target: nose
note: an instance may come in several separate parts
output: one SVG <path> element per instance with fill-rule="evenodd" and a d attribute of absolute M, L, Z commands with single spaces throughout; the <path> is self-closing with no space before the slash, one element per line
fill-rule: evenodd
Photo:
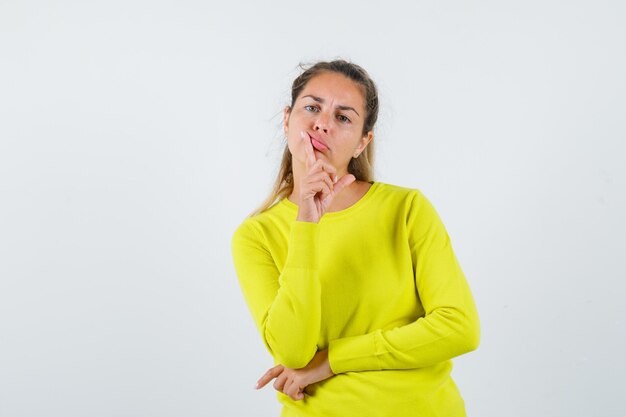
<path fill-rule="evenodd" d="M 315 121 L 315 125 L 314 129 L 317 131 L 321 129 L 326 133 L 328 132 L 328 115 L 324 112 L 320 112 L 319 115 Z"/>

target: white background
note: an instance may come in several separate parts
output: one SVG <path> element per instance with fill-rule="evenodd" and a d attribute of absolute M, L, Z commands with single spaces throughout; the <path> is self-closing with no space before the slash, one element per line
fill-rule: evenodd
<path fill-rule="evenodd" d="M 231 263 L 230 240 L 233 230 L 268 193 L 282 150 L 281 116 L 299 63 L 342 57 L 365 67 L 378 84 L 382 108 L 376 132 L 377 180 L 420 189 L 439 211 L 475 297 L 481 318 L 482 340 L 479 349 L 456 359 L 453 376 L 465 400 L 469 416 L 626 416 L 625 314 L 626 198 L 626 4 L 622 1 L 526 1 L 318 2 L 102 1 L 0 1 L 0 417 L 277 416 L 280 410 L 272 386 L 254 392 L 253 383 L 272 365 L 246 307 Z"/>

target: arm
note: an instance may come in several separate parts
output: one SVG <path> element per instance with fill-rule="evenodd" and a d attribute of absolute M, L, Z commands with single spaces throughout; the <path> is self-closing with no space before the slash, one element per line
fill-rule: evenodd
<path fill-rule="evenodd" d="M 318 275 L 316 243 L 319 227 L 316 223 L 293 221 L 289 237 L 286 262 L 280 273 L 265 244 L 261 233 L 249 218 L 235 232 L 232 239 L 232 255 L 241 288 L 248 306 L 266 347 L 276 361 L 290 368 L 301 368 L 306 366 L 314 356 L 316 352 L 321 323 L 321 289 Z"/>
<path fill-rule="evenodd" d="M 332 340 L 329 344 L 329 362 L 334 373 L 353 371 L 420 368 L 432 365 L 476 349 L 479 343 L 480 332 L 478 314 L 466 279 L 453 251 L 448 234 L 440 218 L 431 203 L 418 191 L 413 199 L 407 221 L 407 230 L 415 278 L 415 285 L 426 315 L 409 324 L 386 330 L 378 329 L 367 334 Z"/>

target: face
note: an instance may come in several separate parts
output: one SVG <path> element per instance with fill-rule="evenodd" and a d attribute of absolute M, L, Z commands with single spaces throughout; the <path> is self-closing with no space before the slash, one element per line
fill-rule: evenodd
<path fill-rule="evenodd" d="M 304 131 L 307 135 L 307 139 L 312 145 L 317 159 L 323 158 L 337 169 L 338 175 L 346 173 L 350 159 L 363 151 L 373 137 L 372 131 L 362 135 L 365 116 L 364 97 L 360 86 L 342 74 L 331 72 L 323 72 L 310 79 L 296 100 L 292 109 L 286 107 L 284 113 L 284 129 L 292 156 L 294 172 L 297 170 L 296 163 L 305 168 L 305 147 L 300 132 Z"/>

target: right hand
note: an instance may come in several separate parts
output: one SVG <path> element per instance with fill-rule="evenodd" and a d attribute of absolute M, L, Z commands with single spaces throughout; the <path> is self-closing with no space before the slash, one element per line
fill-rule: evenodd
<path fill-rule="evenodd" d="M 332 377 L 335 375 L 330 366 L 328 355 L 328 348 L 316 353 L 307 366 L 303 368 L 297 369 L 287 368 L 279 364 L 268 370 L 258 381 L 255 388 L 259 389 L 263 387 L 273 379 L 275 379 L 274 386 L 275 389 L 289 396 L 295 401 L 304 399 L 305 393 L 308 394 L 305 390 L 307 386 Z"/>
<path fill-rule="evenodd" d="M 340 193 L 342 189 L 354 182 L 357 179 L 351 174 L 345 174 L 341 178 L 337 178 L 335 167 L 321 159 L 316 159 L 313 147 L 305 132 L 301 132 L 305 153 L 305 163 L 306 171 L 299 185 L 299 195 L 296 196 L 299 202 L 299 207 L 297 220 L 318 223 L 336 195 Z"/>

